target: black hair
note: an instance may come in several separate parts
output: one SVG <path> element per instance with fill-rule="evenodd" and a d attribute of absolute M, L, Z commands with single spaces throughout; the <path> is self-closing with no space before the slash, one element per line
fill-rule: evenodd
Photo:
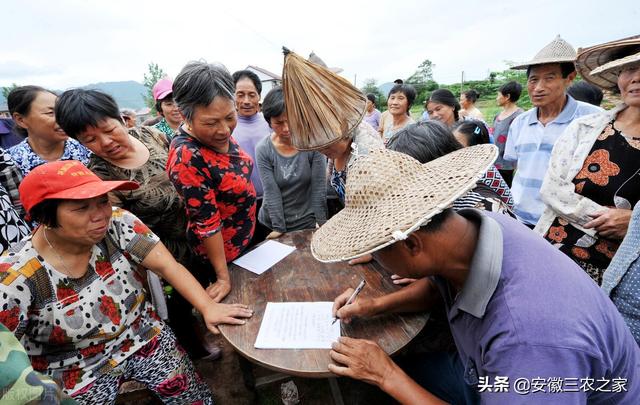
<path fill-rule="evenodd" d="M 567 78 L 571 73 L 575 72 L 575 66 L 573 62 L 562 62 L 560 63 L 559 63 L 561 71 L 562 78 Z M 539 65 L 532 65 L 527 67 L 526 73 L 526 77 L 529 78 L 532 68 L 536 66 L 541 66 Z"/>
<path fill-rule="evenodd" d="M 31 105 L 39 93 L 46 92 L 56 95 L 54 92 L 39 86 L 29 85 L 25 86 L 21 86 L 14 89 L 7 95 L 7 102 L 8 108 L 12 118 L 15 113 L 25 116 L 29 114 L 31 107 Z M 27 136 L 28 134 L 27 130 L 16 124 L 14 130 L 20 135 Z"/>
<path fill-rule="evenodd" d="M 500 87 L 498 91 L 504 96 L 509 98 L 510 102 L 515 103 L 519 99 L 522 92 L 522 85 L 515 81 L 511 81 L 504 84 Z"/>
<path fill-rule="evenodd" d="M 94 127 L 98 126 L 100 122 L 106 119 L 111 118 L 123 123 L 119 108 L 114 99 L 109 95 L 97 90 L 73 89 L 64 92 L 57 100 L 55 106 L 55 114 L 57 123 L 65 132 L 69 137 L 76 138 L 89 127 Z"/>
<path fill-rule="evenodd" d="M 397 84 L 393 86 L 389 92 L 389 98 L 393 94 L 400 92 L 404 94 L 408 101 L 407 108 L 407 112 L 406 110 L 407 115 L 410 115 L 410 110 L 412 105 L 415 100 L 417 94 L 415 89 L 412 85 L 408 84 Z"/>
<path fill-rule="evenodd" d="M 261 95 L 262 87 L 262 83 L 259 77 L 253 72 L 249 70 L 241 70 L 233 73 L 232 77 L 234 85 L 235 86 L 240 79 L 246 78 L 250 79 L 253 83 L 257 91 L 258 95 Z"/>
<path fill-rule="evenodd" d="M 373 103 L 374 107 L 376 107 L 377 102 L 376 97 L 376 95 L 372 93 L 368 93 L 367 95 L 366 93 L 366 98 Z"/>
<path fill-rule="evenodd" d="M 234 102 L 234 87 L 232 78 L 228 71 L 223 65 L 217 64 L 210 64 L 203 61 L 193 61 L 185 65 L 174 81 L 173 86 L 173 98 L 186 120 L 190 122 L 193 118 L 194 110 L 196 106 L 208 106 L 213 101 L 215 97 L 222 97 Z"/>
<path fill-rule="evenodd" d="M 471 89 L 464 92 L 465 98 L 473 104 L 474 103 L 477 101 L 480 95 L 476 90 L 472 89 Z"/>
<path fill-rule="evenodd" d="M 265 119 L 271 128 L 271 118 L 279 116 L 285 112 L 285 106 L 284 95 L 283 90 L 281 86 L 276 86 L 269 91 L 265 97 L 262 104 L 262 112 Z"/>
<path fill-rule="evenodd" d="M 462 148 L 462 146 L 455 138 L 447 126 L 438 121 L 430 120 L 409 125 L 392 136 L 387 145 L 388 149 L 409 155 L 423 164 Z"/>
<path fill-rule="evenodd" d="M 472 119 L 468 119 L 457 123 L 453 125 L 452 132 L 457 131 L 464 135 L 467 141 L 468 146 L 472 146 L 480 144 L 485 144 L 490 143 L 489 133 L 487 128 L 485 124 L 480 121 Z"/>
<path fill-rule="evenodd" d="M 160 116 L 164 117 L 164 115 L 162 111 L 162 102 L 172 102 L 173 100 L 173 93 L 168 93 L 164 98 L 157 100 L 155 104 L 155 108 L 157 112 Z"/>
<path fill-rule="evenodd" d="M 449 106 L 453 108 L 454 117 L 454 121 L 459 121 L 459 117 L 460 105 L 458 100 L 450 90 L 446 89 L 438 89 L 433 91 L 428 101 Z"/>
<path fill-rule="evenodd" d="M 405 82 L 401 79 L 395 79 L 393 83 L 398 84 L 402 84 Z"/>
<path fill-rule="evenodd" d="M 600 88 L 585 81 L 580 81 L 573 84 L 567 88 L 567 93 L 572 97 L 577 100 L 589 103 L 596 106 L 600 106 L 603 99 L 603 93 Z"/>
<path fill-rule="evenodd" d="M 57 211 L 59 204 L 64 200 L 60 199 L 45 199 L 31 208 L 29 215 L 30 219 L 38 223 L 49 227 L 54 228 L 58 227 L 57 215 Z"/>
<path fill-rule="evenodd" d="M 453 215 L 454 211 L 452 208 L 446 208 L 441 212 L 433 216 L 427 224 L 420 227 L 419 230 L 426 233 L 431 233 L 436 232 L 441 229 L 443 224 L 445 223 L 447 219 Z"/>

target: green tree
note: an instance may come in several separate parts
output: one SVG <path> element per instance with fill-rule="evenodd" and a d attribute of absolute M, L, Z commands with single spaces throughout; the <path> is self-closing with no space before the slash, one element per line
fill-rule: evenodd
<path fill-rule="evenodd" d="M 152 91 L 153 87 L 157 81 L 167 76 L 163 70 L 157 63 L 151 62 L 148 66 L 148 72 L 144 74 L 144 78 L 143 83 L 147 90 L 147 94 L 143 96 L 146 104 L 151 110 L 152 115 L 156 114 L 155 102 Z"/>
<path fill-rule="evenodd" d="M 405 81 L 415 87 L 417 95 L 414 104 L 423 104 L 424 102 L 432 91 L 438 88 L 438 84 L 433 79 L 433 69 L 435 66 L 429 59 L 425 59 L 417 68 L 417 70 Z"/>
<path fill-rule="evenodd" d="M 364 86 L 360 89 L 365 95 L 371 93 L 376 96 L 376 104 L 380 110 L 380 106 L 384 105 L 386 100 L 385 100 L 384 96 L 380 91 L 377 84 L 377 80 L 370 78 L 364 80 Z"/>
<path fill-rule="evenodd" d="M 18 87 L 19 87 L 16 83 L 12 83 L 10 86 L 6 87 L 2 87 L 2 94 L 5 99 L 6 99 L 11 91 Z"/>

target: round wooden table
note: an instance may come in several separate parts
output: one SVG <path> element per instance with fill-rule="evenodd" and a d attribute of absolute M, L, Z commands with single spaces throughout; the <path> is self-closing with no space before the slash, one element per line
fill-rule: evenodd
<path fill-rule="evenodd" d="M 233 289 L 223 302 L 248 304 L 254 311 L 254 315 L 243 326 L 220 325 L 220 332 L 236 350 L 250 361 L 276 371 L 295 376 L 315 378 L 326 378 L 334 376 L 326 368 L 331 361 L 328 349 L 255 349 L 254 345 L 267 302 L 332 301 L 348 287 L 355 288 L 363 277 L 368 283 L 361 293 L 360 297 L 375 297 L 387 294 L 401 288 L 391 283 L 390 275 L 373 263 L 351 266 L 346 263 L 321 263 L 313 258 L 309 248 L 312 230 L 287 233 L 277 240 L 282 243 L 295 246 L 296 250 L 274 266 L 259 276 L 232 263 L 229 268 Z M 404 347 L 424 326 L 428 314 L 404 314 L 400 315 L 387 315 L 364 319 L 355 319 L 349 325 L 342 324 L 341 336 L 364 338 L 375 341 L 390 355 Z"/>

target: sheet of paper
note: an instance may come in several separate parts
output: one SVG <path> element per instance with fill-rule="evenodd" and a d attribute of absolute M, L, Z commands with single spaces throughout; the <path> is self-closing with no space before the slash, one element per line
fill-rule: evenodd
<path fill-rule="evenodd" d="M 296 249 L 295 247 L 283 244 L 279 242 L 271 240 L 270 239 L 257 248 L 233 261 L 237 265 L 259 275 L 273 266 Z"/>
<path fill-rule="evenodd" d="M 340 335 L 340 321 L 333 323 L 332 311 L 333 302 L 292 302 L 278 303 L 268 302 L 254 347 L 260 349 L 330 349 L 332 343 L 336 341 Z"/>

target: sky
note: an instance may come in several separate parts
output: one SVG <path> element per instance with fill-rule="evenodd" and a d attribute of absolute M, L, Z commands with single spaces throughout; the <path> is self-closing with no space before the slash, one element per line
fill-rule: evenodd
<path fill-rule="evenodd" d="M 640 7 L 637 0 L 603 1 L 584 0 L 484 1 L 403 0 L 381 1 L 322 0 L 313 2 L 274 0 L 269 1 L 129 0 L 34 0 L 6 1 L 2 3 L 0 86 L 34 84 L 58 90 L 99 82 L 133 80 L 141 82 L 150 62 L 158 63 L 169 76 L 174 77 L 188 61 L 202 59 L 223 64 L 232 72 L 253 64 L 280 75 L 283 61 L 282 45 L 305 57 L 313 51 L 330 66 L 345 69 L 341 75 L 361 87 L 366 79 L 375 79 L 379 84 L 410 76 L 421 62 L 429 58 L 434 64 L 434 79 L 443 84 L 459 82 L 463 71 L 465 80 L 479 80 L 487 77 L 489 71 L 507 69 L 507 61 L 527 61 L 559 34 L 577 49 L 640 33 Z"/>

